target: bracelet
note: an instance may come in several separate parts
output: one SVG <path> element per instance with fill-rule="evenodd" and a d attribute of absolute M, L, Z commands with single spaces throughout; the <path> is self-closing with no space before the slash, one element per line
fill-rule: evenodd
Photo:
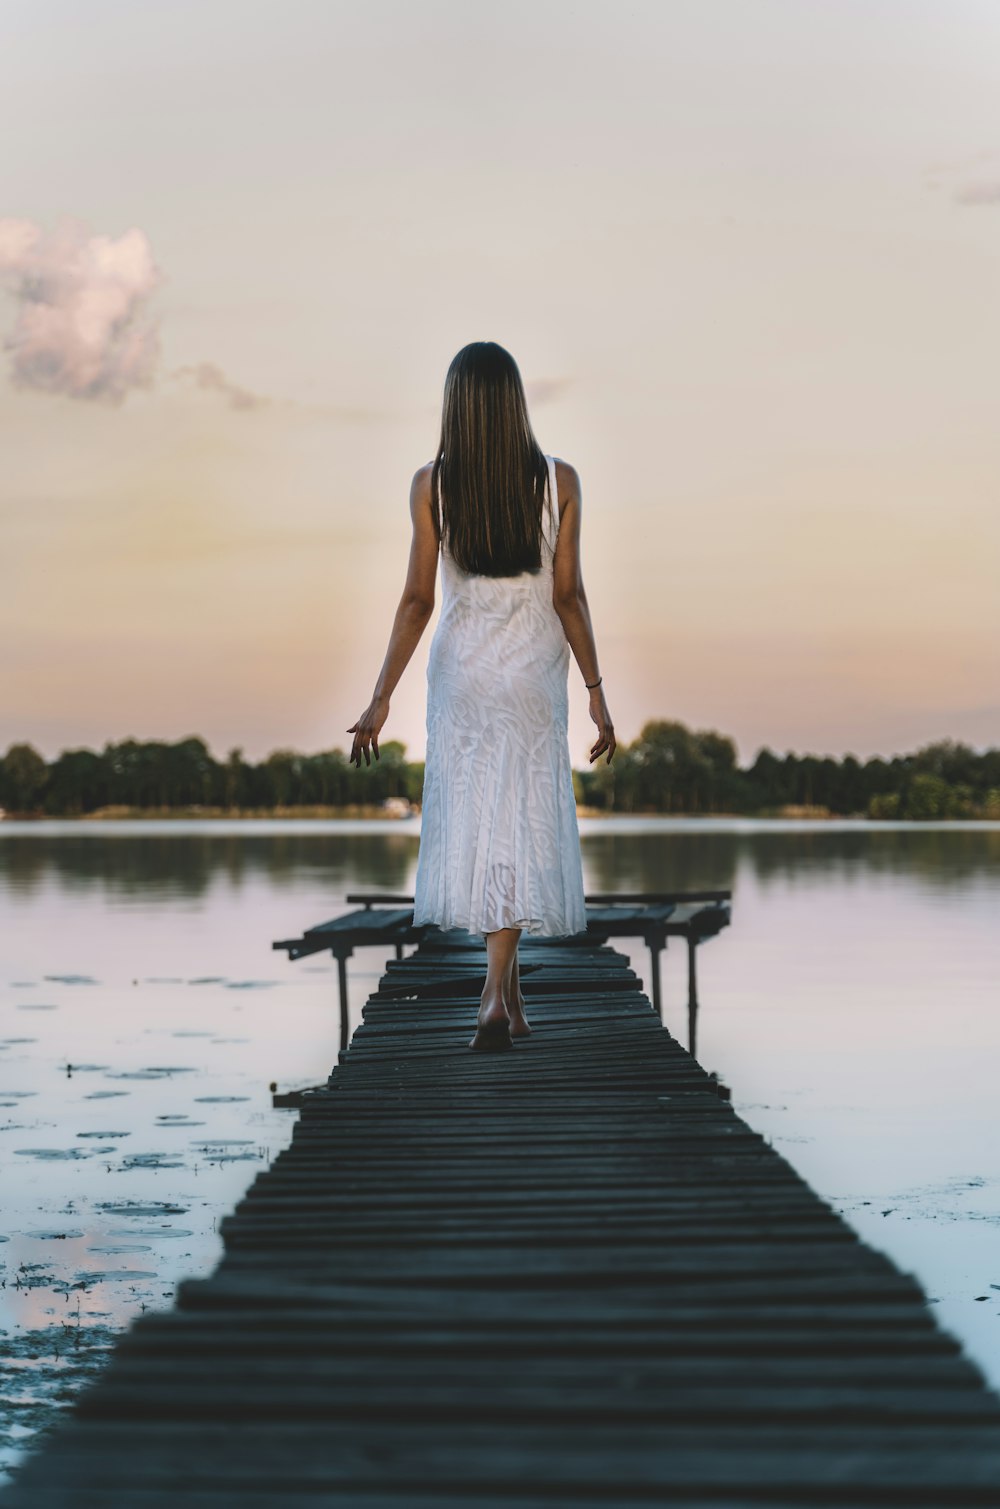
<path fill-rule="evenodd" d="M 599 677 L 597 682 L 590 684 L 585 683 L 586 689 L 594 689 L 601 684 L 603 680 L 603 676 Z"/>

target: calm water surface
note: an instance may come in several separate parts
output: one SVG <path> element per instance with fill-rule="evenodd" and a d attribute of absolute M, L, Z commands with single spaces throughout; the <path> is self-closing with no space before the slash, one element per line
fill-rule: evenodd
<path fill-rule="evenodd" d="M 272 1110 L 269 1088 L 321 1083 L 337 1058 L 336 972 L 324 955 L 293 963 L 270 946 L 342 911 L 348 890 L 412 891 L 420 819 L 394 822 L 0 823 L 0 1166 L 5 1184 L 0 1231 L 0 1321 L 6 1348 L 0 1466 L 10 1466 L 102 1364 L 115 1334 L 139 1309 L 168 1306 L 179 1278 L 209 1273 L 221 1254 L 216 1224 L 290 1137 L 294 1114 Z M 1000 1065 L 1000 826 L 621 819 L 580 821 L 588 891 L 733 888 L 733 926 L 699 951 L 698 1059 L 731 1086 L 735 1110 L 768 1138 L 867 1240 L 920 1280 L 941 1316 L 995 1386 L 1000 1385 L 1000 1150 L 996 1088 Z M 686 954 L 676 947 L 662 961 L 666 1024 L 686 1044 Z M 350 963 L 353 1021 L 381 972 L 386 950 L 364 951 Z M 646 950 L 621 943 L 649 990 Z"/>

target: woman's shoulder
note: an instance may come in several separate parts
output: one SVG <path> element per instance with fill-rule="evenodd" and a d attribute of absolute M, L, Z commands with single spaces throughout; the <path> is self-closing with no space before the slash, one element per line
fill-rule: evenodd
<path fill-rule="evenodd" d="M 417 468 L 413 475 L 411 483 L 411 498 L 429 506 L 433 504 L 432 480 L 435 465 L 435 461 L 431 461 Z"/>
<path fill-rule="evenodd" d="M 410 493 L 410 514 L 416 527 L 424 516 L 430 519 L 436 538 L 440 535 L 437 511 L 432 490 L 432 478 L 434 462 L 429 462 L 415 470 L 412 478 Z"/>
<path fill-rule="evenodd" d="M 579 502 L 580 498 L 580 480 L 576 469 L 568 462 L 559 457 L 553 455 L 552 459 L 554 463 L 559 506 L 559 515 L 561 519 L 567 503 L 574 498 Z"/>

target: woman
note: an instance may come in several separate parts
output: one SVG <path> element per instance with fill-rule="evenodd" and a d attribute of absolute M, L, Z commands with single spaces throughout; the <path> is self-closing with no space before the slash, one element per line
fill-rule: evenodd
<path fill-rule="evenodd" d="M 530 1033 L 519 982 L 517 949 L 520 935 L 565 936 L 586 930 L 581 858 L 567 734 L 569 652 L 571 648 L 589 692 L 590 713 L 599 731 L 589 761 L 614 754 L 616 743 L 603 687 L 580 564 L 581 484 L 573 467 L 541 452 L 532 430 L 519 368 L 508 352 L 493 342 L 475 342 L 458 351 L 447 372 L 438 455 L 413 475 L 410 500 L 413 533 L 407 578 L 372 701 L 355 726 L 351 763 L 370 765 L 394 690 L 431 616 L 440 555 L 443 604 L 428 663 L 427 744 L 413 922 L 484 933 L 488 965 L 472 1049 L 507 1048 Z"/>

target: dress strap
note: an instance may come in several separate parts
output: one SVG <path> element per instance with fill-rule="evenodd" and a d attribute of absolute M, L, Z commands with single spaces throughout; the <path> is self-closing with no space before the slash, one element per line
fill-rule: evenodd
<path fill-rule="evenodd" d="M 438 464 L 437 477 L 437 501 L 432 497 L 432 505 L 434 509 L 438 532 L 439 544 L 443 537 L 443 510 L 442 487 L 442 477 L 443 467 Z"/>
<path fill-rule="evenodd" d="M 554 553 L 559 527 L 559 511 L 558 488 L 555 461 L 554 457 L 546 453 L 546 459 L 548 474 L 548 509 L 543 512 L 543 525 L 546 518 L 549 520 L 547 528 L 543 530 L 550 547 Z"/>

